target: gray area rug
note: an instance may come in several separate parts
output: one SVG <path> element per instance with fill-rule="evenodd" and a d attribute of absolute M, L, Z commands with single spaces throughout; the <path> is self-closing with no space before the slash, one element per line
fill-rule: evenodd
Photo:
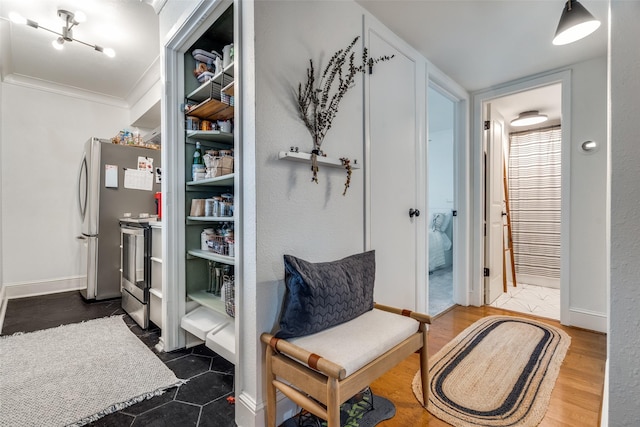
<path fill-rule="evenodd" d="M 28 333 L 0 337 L 0 426 L 81 426 L 116 411 L 164 392 L 168 388 L 182 383 L 166 365 L 131 332 L 120 315 Z"/>
<path fill-rule="evenodd" d="M 427 410 L 437 417 L 456 427 L 526 427 L 537 426 L 545 415 L 561 365 L 572 339 L 566 332 L 548 324 L 530 319 L 510 316 L 488 316 L 475 322 L 429 359 L 430 390 Z M 417 399 L 422 403 L 422 389 L 418 371 L 411 386 Z"/>

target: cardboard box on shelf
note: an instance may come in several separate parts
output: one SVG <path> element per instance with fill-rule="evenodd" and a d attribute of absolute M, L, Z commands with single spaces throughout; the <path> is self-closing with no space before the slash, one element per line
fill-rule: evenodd
<path fill-rule="evenodd" d="M 213 159 L 211 166 L 207 171 L 207 177 L 212 178 L 229 174 L 233 173 L 234 169 L 234 158 L 230 156 L 224 156 L 220 157 L 217 157 Z"/>

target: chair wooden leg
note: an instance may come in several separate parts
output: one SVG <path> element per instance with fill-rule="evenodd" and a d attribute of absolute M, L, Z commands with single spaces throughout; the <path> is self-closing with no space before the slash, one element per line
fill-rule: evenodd
<path fill-rule="evenodd" d="M 265 365 L 267 384 L 266 383 L 267 391 L 267 406 L 266 410 L 267 420 L 267 427 L 276 427 L 276 389 L 274 384 L 275 376 L 272 370 L 272 358 L 274 353 L 272 347 L 268 346 L 266 348 L 266 367 Z"/>
<path fill-rule="evenodd" d="M 422 395 L 425 409 L 427 407 L 429 395 L 429 389 L 430 385 L 429 380 L 428 353 L 428 331 L 427 327 L 423 324 L 421 324 L 421 329 L 423 336 L 423 346 L 420 352 L 420 367 L 421 375 Z"/>
<path fill-rule="evenodd" d="M 338 380 L 334 378 L 329 377 L 327 381 L 327 427 L 340 427 L 340 416 L 339 387 Z"/>

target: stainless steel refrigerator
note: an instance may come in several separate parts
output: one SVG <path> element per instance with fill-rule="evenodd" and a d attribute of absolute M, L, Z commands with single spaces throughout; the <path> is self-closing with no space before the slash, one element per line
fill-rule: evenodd
<path fill-rule="evenodd" d="M 99 300 L 120 297 L 120 267 L 121 260 L 119 219 L 129 212 L 133 218 L 145 213 L 152 215 L 156 213 L 155 193 L 160 191 L 157 173 L 161 159 L 160 151 L 141 147 L 114 144 L 109 140 L 91 138 L 85 145 L 80 167 L 78 182 L 78 207 L 82 223 L 80 239 L 84 241 L 86 249 L 87 268 L 86 289 L 80 290 L 83 297 L 89 300 Z"/>

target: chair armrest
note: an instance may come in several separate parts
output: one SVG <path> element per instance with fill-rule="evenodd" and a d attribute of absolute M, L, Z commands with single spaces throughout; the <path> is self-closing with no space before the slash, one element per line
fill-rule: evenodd
<path fill-rule="evenodd" d="M 314 353 L 312 353 L 281 338 L 277 338 L 271 334 L 264 332 L 261 336 L 261 341 L 272 348 L 275 351 L 295 359 L 305 364 L 311 368 L 320 372 L 326 375 L 340 380 L 345 378 L 346 374 L 346 370 L 341 366 Z"/>
<path fill-rule="evenodd" d="M 408 310 L 398 308 L 384 305 L 380 304 L 374 302 L 374 308 L 396 314 L 405 316 L 410 317 L 422 323 L 431 324 L 431 316 L 424 314 Z"/>

